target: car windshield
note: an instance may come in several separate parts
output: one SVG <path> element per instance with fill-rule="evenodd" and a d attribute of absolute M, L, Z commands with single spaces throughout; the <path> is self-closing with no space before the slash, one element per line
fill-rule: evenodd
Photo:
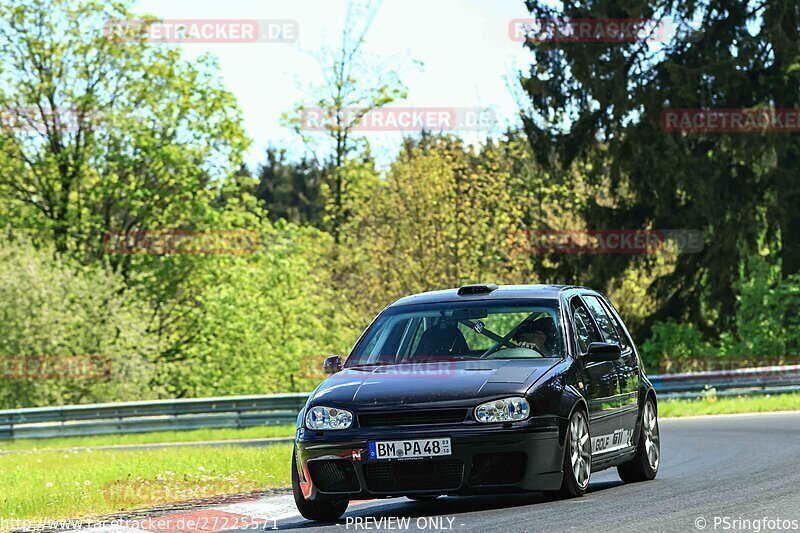
<path fill-rule="evenodd" d="M 557 300 L 521 300 L 507 301 L 498 300 L 477 302 L 454 302 L 411 305 L 388 309 L 379 316 L 356 346 L 345 366 L 386 365 L 469 359 L 499 359 L 560 358 L 564 356 L 564 344 Z"/>

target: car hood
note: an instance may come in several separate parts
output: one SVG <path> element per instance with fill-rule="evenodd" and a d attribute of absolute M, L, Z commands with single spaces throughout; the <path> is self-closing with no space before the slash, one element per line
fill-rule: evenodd
<path fill-rule="evenodd" d="M 522 395 L 560 359 L 540 358 L 539 359 L 455 361 L 451 362 L 348 368 L 332 376 L 322 383 L 311 397 L 311 405 L 329 404 L 342 407 L 364 408 L 393 406 L 421 406 L 444 403 L 457 405 L 466 401 L 473 403 L 475 399 L 496 397 L 501 394 Z"/>

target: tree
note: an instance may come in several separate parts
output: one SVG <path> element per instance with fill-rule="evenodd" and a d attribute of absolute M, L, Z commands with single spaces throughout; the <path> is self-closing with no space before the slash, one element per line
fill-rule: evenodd
<path fill-rule="evenodd" d="M 105 3 L 88 0 L 14 0 L 0 5 L 0 107 L 8 119 L 0 137 L 0 192 L 26 221 L 35 221 L 37 229 L 52 233 L 57 251 L 84 251 L 96 257 L 102 254 L 102 238 L 104 231 L 188 226 L 209 203 L 215 182 L 236 170 L 247 145 L 235 99 L 220 84 L 215 62 L 207 56 L 194 63 L 182 61 L 179 49 L 145 43 L 145 26 L 124 41 L 107 31 L 108 21 L 137 19 L 122 2 Z"/>
<path fill-rule="evenodd" d="M 741 262 L 776 240 L 781 244 L 772 250 L 773 260 L 782 259 L 785 276 L 800 270 L 796 207 L 800 190 L 798 180 L 798 145 L 793 135 L 776 133 L 675 133 L 662 130 L 660 123 L 663 108 L 797 108 L 800 101 L 799 37 L 800 6 L 790 0 L 744 3 L 734 0 L 690 2 L 643 0 L 629 5 L 603 0 L 589 2 L 566 2 L 556 7 L 547 2 L 528 1 L 527 6 L 536 19 L 673 19 L 679 21 L 677 35 L 659 45 L 643 41 L 574 43 L 540 41 L 525 43 L 532 53 L 532 67 L 520 80 L 531 101 L 533 111 L 525 118 L 525 130 L 541 162 L 566 173 L 577 163 L 591 166 L 590 179 L 609 190 L 610 198 L 605 203 L 590 199 L 582 213 L 591 228 L 696 228 L 706 233 L 706 246 L 700 253 L 679 255 L 673 268 L 652 285 L 661 305 L 648 323 L 669 318 L 688 318 L 706 332 L 735 328 L 735 289 Z M 630 256 L 591 258 L 603 281 L 625 266 Z M 700 21 L 701 38 L 687 38 L 692 34 L 685 21 Z"/>
<path fill-rule="evenodd" d="M 260 167 L 258 173 L 258 185 L 253 194 L 264 203 L 270 220 L 275 221 L 282 218 L 295 223 L 311 225 L 320 228 L 324 227 L 325 207 L 322 187 L 324 172 L 312 158 L 304 157 L 296 162 L 287 161 L 286 151 L 268 147 L 266 154 L 266 160 Z"/>
<path fill-rule="evenodd" d="M 343 171 L 348 159 L 360 148 L 365 147 L 365 140 L 357 134 L 360 121 L 368 113 L 406 96 L 405 87 L 400 80 L 396 69 L 386 69 L 384 65 L 373 65 L 363 50 L 365 39 L 379 8 L 380 3 L 348 1 L 346 16 L 338 47 L 325 47 L 317 57 L 325 82 L 312 91 L 311 104 L 301 103 L 284 116 L 284 122 L 295 130 L 308 145 L 313 144 L 313 139 L 308 130 L 311 122 L 320 122 L 330 145 L 329 155 L 318 164 L 324 167 L 329 228 L 337 245 L 341 240 L 341 228 L 347 221 L 350 215 L 346 210 L 347 198 L 351 184 Z"/>
<path fill-rule="evenodd" d="M 514 253 L 509 247 L 509 234 L 522 229 L 526 206 L 533 202 L 522 178 L 513 171 L 514 162 L 526 157 L 526 146 L 518 141 L 491 143 L 474 150 L 454 136 L 425 134 L 418 140 L 407 140 L 384 180 L 377 181 L 365 194 L 364 202 L 371 209 L 364 209 L 347 227 L 349 256 L 344 258 L 348 292 L 364 315 L 372 314 L 396 297 L 427 290 L 447 288 L 470 282 L 530 282 L 525 273 L 530 257 Z"/>

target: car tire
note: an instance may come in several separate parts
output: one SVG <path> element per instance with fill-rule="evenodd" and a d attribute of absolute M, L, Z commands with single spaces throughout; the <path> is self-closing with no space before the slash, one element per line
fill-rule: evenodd
<path fill-rule="evenodd" d="M 588 419 L 584 411 L 576 408 L 569 421 L 565 438 L 564 451 L 563 476 L 562 484 L 559 490 L 547 493 L 549 497 L 557 499 L 583 496 L 587 490 L 591 473 L 591 440 Z"/>
<path fill-rule="evenodd" d="M 297 470 L 296 449 L 294 449 L 292 459 L 292 471 L 291 475 L 293 494 L 296 505 L 301 515 L 308 520 L 323 522 L 335 522 L 344 514 L 349 504 L 349 498 L 328 498 L 312 501 L 306 500 L 299 485 L 299 475 Z"/>
<path fill-rule="evenodd" d="M 656 409 L 652 400 L 648 397 L 642 412 L 642 420 L 636 454 L 632 460 L 617 467 L 620 478 L 627 483 L 651 480 L 656 477 L 660 463 L 660 436 Z"/>
<path fill-rule="evenodd" d="M 407 495 L 406 497 L 411 500 L 423 502 L 426 502 L 433 501 L 439 498 L 439 495 Z"/>

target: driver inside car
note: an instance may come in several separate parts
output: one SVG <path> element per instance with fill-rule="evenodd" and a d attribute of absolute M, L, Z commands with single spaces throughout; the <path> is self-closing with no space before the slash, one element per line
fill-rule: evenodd
<path fill-rule="evenodd" d="M 548 347 L 552 339 L 551 334 L 553 327 L 553 322 L 551 317 L 541 317 L 534 320 L 527 320 L 520 325 L 517 329 L 512 339 L 519 347 L 535 350 L 547 358 L 551 355 Z"/>

